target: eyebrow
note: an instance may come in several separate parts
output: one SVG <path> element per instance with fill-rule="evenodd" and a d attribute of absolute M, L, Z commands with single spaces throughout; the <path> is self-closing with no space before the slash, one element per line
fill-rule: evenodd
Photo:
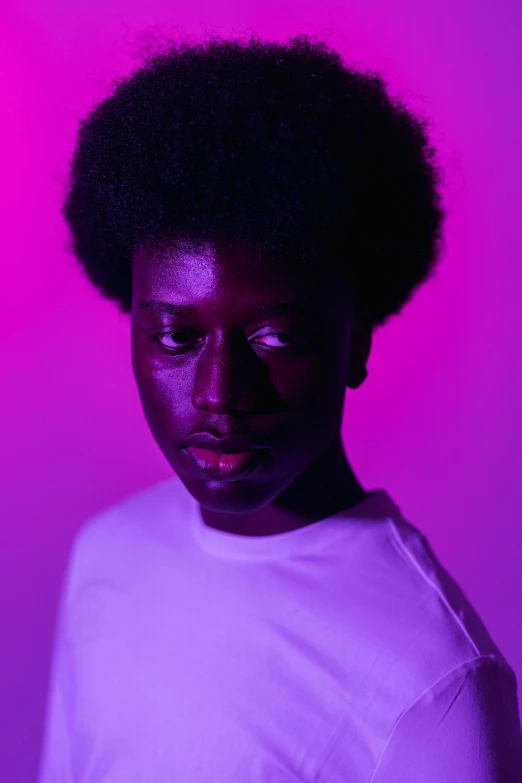
<path fill-rule="evenodd" d="M 176 305 L 176 304 L 160 300 L 140 300 L 138 303 L 138 309 L 142 309 L 167 313 L 173 315 L 181 315 L 187 312 L 195 312 L 200 309 L 193 305 Z"/>
<path fill-rule="evenodd" d="M 189 312 L 197 312 L 199 307 L 192 305 L 181 305 L 161 300 L 140 300 L 138 303 L 138 309 L 150 310 L 179 316 Z M 281 315 L 295 312 L 298 308 L 294 303 L 283 302 L 263 305 L 253 308 L 254 312 L 258 312 L 266 317 Z"/>

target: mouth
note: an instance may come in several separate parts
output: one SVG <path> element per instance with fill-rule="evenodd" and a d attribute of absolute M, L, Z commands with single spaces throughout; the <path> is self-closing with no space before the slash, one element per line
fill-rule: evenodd
<path fill-rule="evenodd" d="M 266 450 L 259 449 L 229 453 L 217 453 L 201 447 L 189 446 L 184 449 L 192 462 L 198 469 L 202 473 L 210 479 L 237 479 L 244 478 L 255 470 L 263 461 Z"/>

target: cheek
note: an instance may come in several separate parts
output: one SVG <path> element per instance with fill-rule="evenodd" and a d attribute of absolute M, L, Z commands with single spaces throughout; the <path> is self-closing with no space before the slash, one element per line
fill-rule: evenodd
<path fill-rule="evenodd" d="M 165 364 L 158 361 L 137 342 L 132 345 L 132 367 L 139 394 L 148 423 L 151 427 L 173 417 L 176 412 L 181 412 L 191 400 L 191 390 L 192 379 L 191 374 L 182 368 L 167 368 Z"/>
<path fill-rule="evenodd" d="M 324 355 L 318 356 L 311 356 L 306 360 L 280 367 L 273 371 L 271 380 L 280 397 L 296 408 L 314 408 L 325 405 L 335 405 L 344 400 L 347 372 L 345 359 L 338 354 Z"/>
<path fill-rule="evenodd" d="M 136 379 L 143 412 L 150 431 L 154 439 L 169 462 L 173 464 L 176 457 L 173 451 L 173 443 L 190 427 L 191 419 L 191 396 L 181 373 L 174 373 L 164 370 L 152 369 L 148 363 L 136 365 Z"/>
<path fill-rule="evenodd" d="M 186 372 L 155 368 L 146 363 L 137 367 L 136 379 L 142 400 L 149 408 L 165 415 L 169 412 L 180 410 L 187 406 L 191 401 L 192 378 Z"/>

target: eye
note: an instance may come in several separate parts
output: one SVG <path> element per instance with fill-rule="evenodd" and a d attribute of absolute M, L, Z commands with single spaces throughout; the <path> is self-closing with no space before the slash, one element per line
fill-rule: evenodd
<path fill-rule="evenodd" d="M 192 347 L 197 340 L 197 336 L 195 333 L 188 331 L 170 331 L 170 332 L 159 334 L 154 336 L 153 340 L 160 343 L 165 348 L 169 350 L 182 349 L 188 347 Z"/>
<path fill-rule="evenodd" d="M 289 332 L 273 332 L 270 334 L 263 334 L 256 338 L 253 342 L 257 342 L 259 340 L 268 340 L 269 342 L 262 344 L 272 348 L 283 348 L 297 339 Z"/>
<path fill-rule="evenodd" d="M 305 336 L 297 332 L 279 332 L 268 332 L 265 334 L 259 334 L 251 340 L 255 344 L 262 340 L 261 345 L 265 348 L 274 349 L 282 353 L 292 351 L 298 353 L 308 353 L 312 348 L 312 344 L 310 340 L 310 335 Z"/>
<path fill-rule="evenodd" d="M 202 338 L 197 334 L 190 330 L 173 330 L 168 332 L 155 335 L 152 340 L 159 343 L 166 352 L 178 354 L 184 353 L 195 347 Z M 302 337 L 294 333 L 281 331 L 277 332 L 258 333 L 251 341 L 252 343 L 261 344 L 263 347 L 282 350 L 287 349 L 301 349 L 306 348 L 308 341 Z"/>

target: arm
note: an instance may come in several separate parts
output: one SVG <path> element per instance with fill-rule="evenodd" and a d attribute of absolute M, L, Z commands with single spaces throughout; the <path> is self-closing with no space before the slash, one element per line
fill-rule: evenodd
<path fill-rule="evenodd" d="M 513 672 L 495 659 L 488 656 L 481 656 L 458 667 L 424 693 L 397 721 L 371 779 L 371 783 L 506 783 L 522 783 L 522 742 L 516 680 Z"/>

